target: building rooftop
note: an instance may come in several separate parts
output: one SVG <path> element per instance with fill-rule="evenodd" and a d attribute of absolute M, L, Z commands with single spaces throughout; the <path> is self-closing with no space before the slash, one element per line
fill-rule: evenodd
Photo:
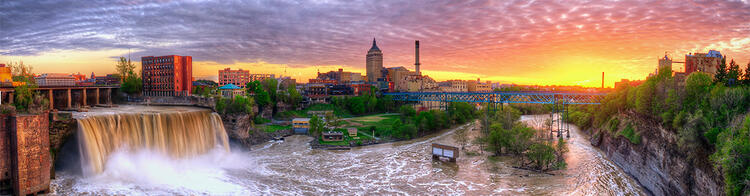
<path fill-rule="evenodd" d="M 220 90 L 234 90 L 241 89 L 241 88 L 235 85 L 230 83 L 231 84 L 227 84 L 218 88 Z"/>
<path fill-rule="evenodd" d="M 719 51 L 713 50 L 709 50 L 708 54 L 705 56 L 710 57 L 722 57 L 721 53 Z"/>
<path fill-rule="evenodd" d="M 341 132 L 323 132 L 322 135 L 327 136 L 341 136 L 344 134 Z"/>
<path fill-rule="evenodd" d="M 368 51 L 380 51 L 380 50 L 376 44 L 376 41 L 374 37 L 373 39 L 373 43 L 371 49 Z"/>

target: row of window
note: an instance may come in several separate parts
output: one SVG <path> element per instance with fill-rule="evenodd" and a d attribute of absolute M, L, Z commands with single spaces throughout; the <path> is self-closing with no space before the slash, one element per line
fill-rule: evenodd
<path fill-rule="evenodd" d="M 148 71 L 150 70 L 154 70 L 163 69 L 172 70 L 174 68 L 173 64 L 166 64 L 168 65 L 164 65 L 144 66 L 144 70 Z"/>
<path fill-rule="evenodd" d="M 164 63 L 173 62 L 173 59 L 171 58 L 157 58 L 155 59 L 147 60 L 143 63 Z"/>

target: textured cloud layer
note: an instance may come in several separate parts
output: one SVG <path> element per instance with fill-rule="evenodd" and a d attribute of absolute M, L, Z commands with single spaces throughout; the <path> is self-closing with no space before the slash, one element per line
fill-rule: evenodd
<path fill-rule="evenodd" d="M 410 66 L 413 62 L 413 40 L 421 40 L 423 66 L 428 70 L 473 73 L 488 77 L 508 77 L 547 78 L 557 73 L 575 74 L 577 67 L 583 71 L 619 73 L 624 77 L 641 76 L 655 66 L 655 58 L 667 51 L 678 57 L 684 53 L 704 51 L 710 48 L 719 49 L 745 63 L 750 55 L 750 5 L 741 1 L 423 1 L 165 1 L 72 1 L 41 0 L 37 1 L 3 1 L 0 6 L 0 56 L 29 56 L 55 50 L 74 50 L 131 49 L 138 52 L 133 56 L 177 54 L 193 56 L 196 61 L 210 61 L 222 64 L 264 61 L 275 64 L 286 64 L 292 67 L 307 67 L 315 65 L 340 65 L 357 69 L 364 66 L 364 55 L 373 37 L 377 37 L 385 56 L 385 64 Z M 569 82 L 577 79 L 562 79 Z"/>

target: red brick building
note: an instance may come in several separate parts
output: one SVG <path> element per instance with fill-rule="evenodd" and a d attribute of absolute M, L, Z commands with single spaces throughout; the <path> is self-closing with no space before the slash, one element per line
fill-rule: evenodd
<path fill-rule="evenodd" d="M 0 115 L 0 195 L 35 195 L 39 193 L 49 193 L 51 163 L 49 137 L 49 116 L 47 112 L 39 115 Z"/>
<path fill-rule="evenodd" d="M 237 86 L 241 88 L 245 88 L 246 84 L 250 81 L 249 78 L 250 75 L 248 70 L 241 70 L 243 69 L 235 70 L 231 70 L 230 68 L 226 68 L 218 71 L 219 76 L 218 81 L 219 79 L 219 86 L 223 86 L 228 84 L 232 84 Z"/>
<path fill-rule="evenodd" d="M 142 57 L 142 67 L 143 89 L 144 95 L 151 96 L 190 96 L 192 89 L 192 56 L 186 56 L 170 55 L 156 57 L 150 56 Z"/>

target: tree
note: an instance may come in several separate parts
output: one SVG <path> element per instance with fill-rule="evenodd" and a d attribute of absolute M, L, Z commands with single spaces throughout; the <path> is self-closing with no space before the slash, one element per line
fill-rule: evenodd
<path fill-rule="evenodd" d="M 717 83 L 726 83 L 727 73 L 726 57 L 722 57 L 721 63 L 717 66 L 717 71 L 715 75 L 714 76 L 714 82 Z"/>
<path fill-rule="evenodd" d="M 399 110 L 401 117 L 401 121 L 405 121 L 404 122 L 409 119 L 412 119 L 416 114 L 416 110 L 412 107 L 409 105 L 404 105 L 400 107 Z"/>
<path fill-rule="evenodd" d="M 309 133 L 315 137 L 315 138 L 319 138 L 319 137 L 325 130 L 325 122 L 320 118 L 316 115 L 312 115 L 314 116 L 310 119 L 309 128 Z"/>
<path fill-rule="evenodd" d="M 551 164 L 555 159 L 555 149 L 549 145 L 545 142 L 540 143 L 535 143 L 530 146 L 529 150 L 526 154 L 527 159 L 531 162 L 533 168 L 541 171 L 545 171 L 549 168 Z"/>
<path fill-rule="evenodd" d="M 748 62 L 747 66 L 746 64 L 745 72 L 743 76 L 743 82 L 741 82 L 745 85 L 750 85 L 750 62 Z"/>
<path fill-rule="evenodd" d="M 376 107 L 377 105 L 378 99 L 373 95 L 371 96 L 367 96 L 367 106 L 368 112 L 375 112 Z"/>
<path fill-rule="evenodd" d="M 29 84 L 35 83 L 34 79 L 33 68 L 31 65 L 25 65 L 22 60 L 18 62 L 11 62 L 7 65 L 11 68 L 11 73 L 14 81 L 21 82 L 25 82 Z"/>
<path fill-rule="evenodd" d="M 270 99 L 274 105 L 278 100 L 277 98 L 278 82 L 276 79 L 270 78 L 266 78 L 268 79 L 263 80 L 262 87 L 263 85 L 263 90 L 265 90 L 268 94 Z"/>
<path fill-rule="evenodd" d="M 460 128 L 462 129 L 457 129 L 454 134 L 454 138 L 459 145 L 460 145 L 462 150 L 465 149 L 465 145 L 467 144 L 468 140 L 467 132 L 468 132 L 467 128 Z"/>
<path fill-rule="evenodd" d="M 286 89 L 288 96 L 288 97 L 286 101 L 289 104 L 295 107 L 295 108 L 299 106 L 299 104 L 302 99 L 302 98 L 301 94 L 297 91 L 296 86 L 296 84 L 292 84 Z"/>
<path fill-rule="evenodd" d="M 215 107 L 217 112 L 223 114 L 225 112 L 226 106 L 227 105 L 224 98 L 221 96 L 220 96 L 216 99 L 215 103 L 216 101 Z"/>
<path fill-rule="evenodd" d="M 125 57 L 120 57 L 120 58 L 116 65 L 116 69 L 117 73 L 121 76 L 121 80 L 124 82 L 125 79 L 130 75 L 135 73 L 135 66 L 131 61 L 130 59 L 126 59 Z"/>
<path fill-rule="evenodd" d="M 693 114 L 689 115 L 687 119 L 685 124 L 682 129 L 678 131 L 678 145 L 683 151 L 688 152 L 695 152 L 706 146 L 707 142 L 703 136 L 708 127 L 706 120 L 703 115 L 703 112 L 699 110 Z M 696 158 L 696 153 L 688 153 L 688 158 L 692 160 Z"/>
<path fill-rule="evenodd" d="M 402 130 L 401 128 L 403 124 L 401 120 L 399 119 L 397 119 L 391 124 L 392 136 L 398 138 L 402 138 L 403 133 L 401 132 Z"/>
<path fill-rule="evenodd" d="M 221 99 L 225 101 L 230 103 L 224 105 L 226 105 L 225 113 L 243 113 L 250 114 L 252 117 L 252 110 L 254 102 L 252 98 L 240 95 L 236 95 L 233 99 Z"/>
<path fill-rule="evenodd" d="M 646 82 L 642 84 L 637 87 L 636 107 L 636 111 L 642 114 L 651 114 L 652 105 L 652 101 L 654 96 L 655 86 L 655 81 L 653 80 L 647 80 Z"/>
<path fill-rule="evenodd" d="M 391 95 L 384 95 L 379 98 L 378 97 L 377 105 L 377 109 L 382 112 L 392 112 L 394 109 L 395 104 Z"/>
<path fill-rule="evenodd" d="M 725 186 L 725 191 L 727 195 L 746 195 L 750 194 L 750 166 L 750 159 L 748 159 L 748 155 L 750 155 L 750 116 L 746 116 L 742 124 L 721 133 L 720 132 L 715 154 L 711 155 L 711 159 L 719 170 L 720 169 L 723 174 Z"/>
<path fill-rule="evenodd" d="M 143 85 L 142 83 L 142 79 L 135 73 L 131 70 L 127 75 L 124 80 L 121 86 L 121 88 L 125 93 L 132 94 L 140 94 L 142 90 Z"/>
<path fill-rule="evenodd" d="M 357 115 L 365 113 L 365 107 L 364 102 L 361 97 L 351 97 L 353 98 L 346 99 L 346 104 L 348 109 L 352 114 Z"/>
<path fill-rule="evenodd" d="M 408 139 L 416 138 L 417 134 L 417 129 L 415 125 L 413 124 L 407 124 L 403 126 L 402 126 L 400 132 L 405 135 L 403 136 L 408 136 Z"/>
<path fill-rule="evenodd" d="M 710 91 L 711 83 L 711 78 L 708 74 L 701 72 L 693 72 L 687 77 L 685 87 L 685 94 L 686 92 L 685 100 L 685 104 L 691 109 L 695 108 L 701 103 L 698 103 L 701 97 L 702 97 Z"/>
<path fill-rule="evenodd" d="M 264 90 L 262 83 L 259 81 L 255 81 L 251 82 L 246 83 L 246 90 L 247 94 L 252 95 L 254 95 L 254 99 L 260 110 L 262 111 L 265 106 L 269 105 L 272 101 L 269 94 L 266 90 Z"/>
<path fill-rule="evenodd" d="M 561 137 L 559 138 L 558 139 L 557 143 L 555 146 L 555 155 L 557 158 L 557 165 L 559 169 L 562 169 L 566 167 L 567 165 L 565 162 L 564 158 L 564 154 L 568 152 L 569 150 L 564 139 Z"/>
<path fill-rule="evenodd" d="M 25 65 L 22 61 L 15 63 L 12 62 L 8 64 L 11 68 L 11 72 L 14 81 L 20 82 L 24 82 L 25 84 L 14 87 L 14 101 L 13 105 L 17 112 L 26 113 L 39 113 L 49 109 L 49 101 L 43 96 L 39 95 L 34 91 L 37 87 L 34 79 L 33 68 L 31 65 Z"/>
<path fill-rule="evenodd" d="M 727 77 L 726 82 L 727 86 L 733 86 L 739 83 L 739 78 L 740 80 L 742 75 L 738 64 L 732 59 L 729 66 L 727 73 Z"/>

